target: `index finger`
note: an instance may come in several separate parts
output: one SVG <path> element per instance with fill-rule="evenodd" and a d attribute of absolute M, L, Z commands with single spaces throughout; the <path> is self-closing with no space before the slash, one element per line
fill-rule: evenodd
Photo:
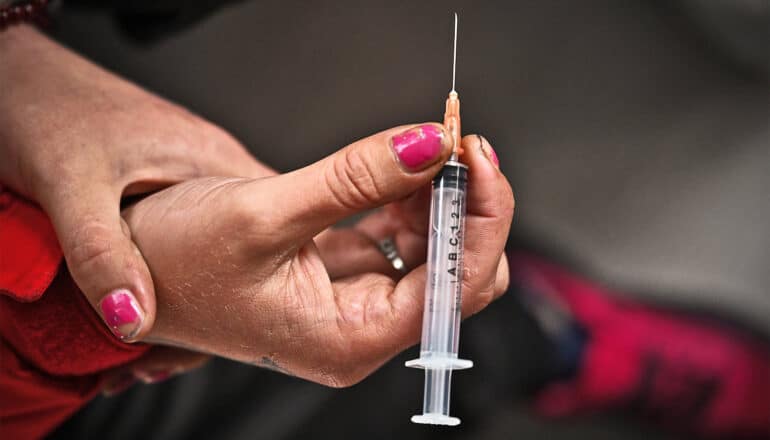
<path fill-rule="evenodd" d="M 470 135 L 463 138 L 462 142 L 465 153 L 461 158 L 469 166 L 467 190 L 467 208 L 464 243 L 463 310 L 465 315 L 479 310 L 491 302 L 501 291 L 495 287 L 498 269 L 509 233 L 514 211 L 514 198 L 511 185 L 499 169 L 494 151 L 488 141 L 480 135 Z"/>

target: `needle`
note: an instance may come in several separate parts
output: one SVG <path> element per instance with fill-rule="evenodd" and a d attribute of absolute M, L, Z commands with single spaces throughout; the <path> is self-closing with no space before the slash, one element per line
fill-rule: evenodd
<path fill-rule="evenodd" d="M 459 96 L 455 89 L 456 71 L 456 63 L 458 28 L 458 16 L 455 12 L 454 31 L 453 58 L 452 77 L 452 88 L 447 99 L 445 108 L 444 123 L 445 128 L 452 134 L 454 142 L 453 153 L 449 160 L 455 161 L 463 154 L 463 150 L 460 144 L 461 135 L 460 120 L 460 105 Z"/>
<path fill-rule="evenodd" d="M 457 52 L 457 45 L 458 23 L 458 17 L 457 13 L 454 13 L 454 35 L 453 54 L 453 58 L 452 81 L 452 87 L 451 91 L 454 92 L 455 90 L 456 68 Z"/>

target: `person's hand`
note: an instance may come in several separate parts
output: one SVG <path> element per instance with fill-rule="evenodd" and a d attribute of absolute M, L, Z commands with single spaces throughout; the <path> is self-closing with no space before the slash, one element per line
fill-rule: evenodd
<path fill-rule="evenodd" d="M 427 187 L 450 153 L 451 138 L 439 125 L 394 128 L 357 142 L 312 165 L 287 174 L 257 179 L 209 178 L 184 182 L 149 196 L 124 211 L 124 216 L 153 274 L 158 301 L 157 321 L 145 341 L 197 350 L 271 368 L 331 386 L 344 386 L 357 382 L 400 351 L 417 342 L 420 333 L 426 275 L 425 259 L 428 213 Z M 469 173 L 463 285 L 463 310 L 465 317 L 481 309 L 505 290 L 509 279 L 503 252 L 514 209 L 511 187 L 495 165 L 491 147 L 479 136 L 463 138 Z M 392 235 L 411 271 L 402 278 L 376 249 L 375 241 Z M 345 217 L 387 204 L 386 208 L 373 214 L 351 229 L 326 229 Z"/>
<path fill-rule="evenodd" d="M 29 26 L 19 24 L 0 34 L 0 181 L 40 204 L 53 222 L 70 272 L 90 302 L 118 337 L 128 342 L 143 339 L 155 320 L 155 300 L 150 273 L 120 217 L 121 197 L 152 190 L 191 178 L 209 175 L 259 177 L 273 172 L 252 158 L 239 143 L 221 129 L 160 98 L 98 67 L 46 38 Z"/>

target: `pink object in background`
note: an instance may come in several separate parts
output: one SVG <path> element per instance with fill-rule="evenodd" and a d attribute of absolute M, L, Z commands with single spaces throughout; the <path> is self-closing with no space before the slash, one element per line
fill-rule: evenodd
<path fill-rule="evenodd" d="M 606 410 L 624 409 L 672 428 L 705 437 L 754 438 L 770 438 L 770 349 L 767 344 L 723 323 L 630 301 L 597 286 L 556 266 L 529 255 L 513 254 L 510 259 L 512 277 L 537 292 L 565 306 L 577 323 L 584 328 L 588 336 L 575 377 L 567 381 L 548 384 L 537 397 L 535 405 L 538 412 L 546 416 L 557 417 Z"/>

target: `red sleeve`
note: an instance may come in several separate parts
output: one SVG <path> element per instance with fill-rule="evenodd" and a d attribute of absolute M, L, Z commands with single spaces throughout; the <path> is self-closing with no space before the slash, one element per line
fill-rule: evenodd
<path fill-rule="evenodd" d="M 62 262 L 62 253 L 50 222 L 41 209 L 0 186 L 0 425 L 4 438 L 24 439 L 41 437 L 65 420 L 95 395 L 99 389 L 98 373 L 141 357 L 149 347 L 142 344 L 125 344 L 115 339 L 98 317 L 72 280 Z"/>
<path fill-rule="evenodd" d="M 43 212 L 29 203 L 19 198 L 0 185 L 0 292 L 21 301 L 29 302 L 39 299 L 52 281 L 62 259 L 62 253 L 52 226 Z"/>

